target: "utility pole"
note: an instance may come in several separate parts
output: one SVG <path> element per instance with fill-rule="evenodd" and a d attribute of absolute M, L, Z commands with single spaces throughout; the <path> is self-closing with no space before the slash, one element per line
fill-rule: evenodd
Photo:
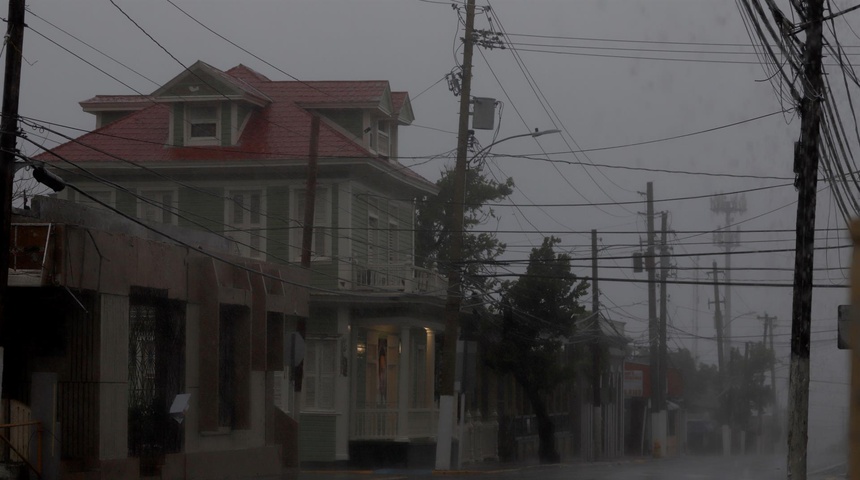
<path fill-rule="evenodd" d="M 661 432 L 665 429 L 665 425 L 661 428 L 659 394 L 661 388 L 659 378 L 660 365 L 659 358 L 659 329 L 657 317 L 656 292 L 656 285 L 654 231 L 653 183 L 648 181 L 646 193 L 647 206 L 646 210 L 647 236 L 647 251 L 645 257 L 648 280 L 649 316 L 650 360 L 649 374 L 650 378 L 651 402 L 651 428 L 652 450 L 658 440 L 662 440 Z M 661 442 L 661 448 L 666 448 Z"/>
<path fill-rule="evenodd" d="M 764 328 L 763 345 L 768 347 L 775 360 L 775 353 L 773 345 L 773 339 L 776 316 L 769 316 L 766 311 L 764 316 L 758 316 L 757 318 L 764 321 Z M 772 413 L 771 427 L 772 440 L 776 441 L 776 426 L 778 425 L 777 416 L 778 409 L 776 392 L 775 361 L 771 364 L 771 391 Z M 770 333 L 769 342 L 769 347 L 768 346 L 768 332 Z"/>
<path fill-rule="evenodd" d="M 714 302 L 715 307 L 714 320 L 717 339 L 718 369 L 719 389 L 721 396 L 725 389 L 726 385 L 725 378 L 725 372 L 723 342 L 723 318 L 720 305 L 718 282 L 718 273 L 716 261 L 713 261 L 712 265 L 714 294 Z M 731 448 L 731 432 L 728 426 L 722 425 L 721 431 L 722 437 L 722 445 L 723 455 L 729 455 Z"/>
<path fill-rule="evenodd" d="M 733 214 L 746 212 L 746 198 L 743 194 L 730 196 L 719 195 L 711 199 L 711 208 L 712 212 L 725 214 L 725 227 L 714 233 L 713 243 L 725 250 L 725 273 L 726 283 L 725 290 L 724 317 L 726 321 L 724 328 L 724 337 L 728 350 L 731 351 L 732 344 L 731 323 L 732 316 L 731 303 L 731 251 L 740 244 L 739 230 L 730 230 L 733 222 Z"/>
<path fill-rule="evenodd" d="M 5 41 L 6 55 L 2 107 L 2 119 L 0 123 L 0 174 L 0 202 L 2 206 L 3 217 L 0 229 L 0 290 L 0 329 L 6 328 L 6 309 L 8 301 L 8 272 L 11 231 L 12 197 L 17 147 L 18 117 L 25 12 L 25 0 L 9 0 L 8 9 L 8 27 Z M 2 365 L 2 351 L 3 339 L 0 337 L 0 365 Z"/>
<path fill-rule="evenodd" d="M 311 270 L 311 253 L 313 242 L 317 172 L 320 120 L 319 115 L 313 115 L 311 119 L 311 129 L 309 141 L 309 155 L 305 193 L 304 218 L 303 226 L 300 264 L 303 269 Z M 293 365 L 292 373 L 294 380 L 293 411 L 295 416 L 294 420 L 298 423 L 300 419 L 302 404 L 301 394 L 303 377 L 303 361 L 298 361 L 298 365 Z M 294 337 L 290 340 L 294 342 L 291 348 L 292 355 L 295 356 L 297 342 L 304 343 L 306 328 L 306 319 L 300 318 L 297 322 L 296 329 L 300 339 Z"/>
<path fill-rule="evenodd" d="M 698 328 L 699 318 L 699 310 L 698 312 L 699 304 L 699 256 L 696 256 L 694 261 L 695 271 L 695 283 L 694 287 L 695 291 L 694 299 L 693 324 L 693 354 L 694 364 L 698 363 L 698 340 L 699 332 Z"/>
<path fill-rule="evenodd" d="M 660 381 L 659 400 L 659 406 L 661 414 L 666 422 L 667 408 L 667 398 L 668 394 L 667 375 L 668 358 L 667 345 L 667 280 L 669 268 L 669 264 L 667 238 L 667 212 L 663 211 L 661 215 L 661 257 L 660 280 L 661 285 L 660 296 L 659 353 L 659 377 Z"/>
<path fill-rule="evenodd" d="M 724 367 L 723 342 L 723 319 L 720 304 L 718 284 L 718 273 L 716 261 L 712 263 L 714 294 L 714 302 L 715 306 L 714 321 L 717 338 L 718 368 L 721 392 L 723 387 Z"/>
<path fill-rule="evenodd" d="M 601 389 L 600 346 L 600 339 L 601 333 L 600 329 L 598 276 L 597 245 L 597 230 L 593 228 L 591 232 L 592 248 L 592 313 L 593 325 L 592 330 L 594 337 L 591 344 L 592 354 L 592 386 L 593 426 L 594 460 L 601 458 L 602 434 L 603 424 L 602 420 Z"/>
<path fill-rule="evenodd" d="M 823 17 L 824 0 L 807 0 L 806 4 L 806 41 L 804 51 L 802 82 L 804 95 L 799 108 L 801 119 L 801 136 L 796 144 L 794 161 L 798 194 L 796 226 L 795 270 L 793 292 L 790 372 L 789 377 L 788 474 L 792 480 L 805 480 L 807 472 L 807 456 L 812 290 L 817 179 L 819 164 L 820 118 L 821 99 L 825 92 L 822 76 Z"/>
<path fill-rule="evenodd" d="M 464 204 L 469 128 L 469 109 L 471 94 L 471 80 L 475 7 L 475 0 L 467 0 L 462 72 L 462 80 L 459 117 L 457 155 L 455 167 L 452 203 L 450 211 L 450 221 L 451 235 L 449 247 L 448 284 L 445 311 L 445 334 L 443 354 L 443 363 L 440 381 L 440 393 L 436 456 L 435 466 L 437 470 L 449 470 L 451 466 L 451 450 L 453 431 L 454 407 L 454 388 L 456 353 L 456 346 L 458 335 L 460 310 L 462 299 L 461 278 L 464 213 Z"/>

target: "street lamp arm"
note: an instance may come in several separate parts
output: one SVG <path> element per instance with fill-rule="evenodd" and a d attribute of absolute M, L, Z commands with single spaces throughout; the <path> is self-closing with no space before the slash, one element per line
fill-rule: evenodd
<path fill-rule="evenodd" d="M 479 156 L 488 151 L 494 146 L 500 143 L 510 140 L 529 136 L 532 137 L 537 137 L 548 134 L 560 133 L 560 130 L 556 129 L 552 129 L 550 130 L 537 130 L 534 132 L 519 134 L 507 137 L 496 141 L 484 147 L 477 152 L 472 156 L 472 159 L 478 158 Z"/>

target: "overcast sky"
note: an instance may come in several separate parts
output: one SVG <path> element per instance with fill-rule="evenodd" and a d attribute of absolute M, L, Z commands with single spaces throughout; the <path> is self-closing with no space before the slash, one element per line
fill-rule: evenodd
<path fill-rule="evenodd" d="M 800 121 L 790 112 L 684 138 L 631 147 L 551 156 L 554 160 L 690 172 L 694 175 L 541 162 L 543 152 L 597 149 L 692 133 L 779 112 L 785 108 L 749 47 L 726 45 L 750 42 L 734 0 L 490 0 L 495 16 L 491 26 L 486 13 L 478 15 L 477 28 L 504 28 L 518 44 L 520 65 L 510 48 L 475 52 L 473 96 L 493 97 L 504 103 L 498 139 L 536 129 L 561 129 L 563 134 L 512 140 L 493 148 L 496 154 L 527 154 L 533 158 L 496 158 L 486 165 L 492 175 L 513 177 L 518 189 L 510 200 L 520 208 L 498 206 L 500 237 L 510 245 L 506 259 L 523 260 L 547 231 L 559 232 L 564 247 L 577 257 L 590 257 L 588 230 L 597 228 L 606 256 L 629 256 L 645 235 L 612 232 L 645 232 L 644 204 L 610 205 L 641 201 L 648 181 L 653 181 L 656 200 L 774 186 L 746 194 L 747 212 L 737 217 L 743 230 L 794 229 L 796 191 L 791 187 L 793 147 Z M 386 79 L 394 89 L 411 92 L 416 124 L 402 130 L 401 160 L 433 181 L 452 159 L 426 160 L 428 156 L 455 148 L 458 102 L 443 79 L 460 57 L 458 18 L 450 3 L 413 0 L 346 0 L 282 1 L 174 0 L 199 21 L 296 78 L 304 80 Z M 99 94 L 150 93 L 184 69 L 107 0 L 31 0 L 25 35 L 20 114 L 85 130 L 94 127 L 94 117 L 82 112 L 77 102 Z M 276 80 L 288 77 L 200 27 L 166 1 L 116 0 L 120 7 L 185 66 L 199 59 L 224 70 L 242 62 Z M 846 355 L 835 350 L 836 306 L 847 302 L 847 289 L 815 290 L 813 338 L 813 397 L 818 425 L 839 426 L 847 400 Z M 735 287 L 731 316 L 752 312 L 731 323 L 738 342 L 758 340 L 763 328 L 756 315 L 777 315 L 778 377 L 787 378 L 791 288 Z M 670 322 L 670 347 L 693 346 L 690 333 L 713 337 L 713 288 L 693 286 L 670 286 Z M 646 285 L 603 281 L 601 300 L 611 318 L 626 322 L 627 331 L 639 344 L 647 339 Z M 659 202 L 655 209 L 669 211 L 670 228 L 680 232 L 711 230 L 725 221 L 711 212 L 709 198 Z M 744 234 L 739 251 L 794 248 L 793 232 Z M 679 233 L 670 237 L 676 254 L 717 253 L 710 234 Z M 793 252 L 734 256 L 733 267 L 793 267 Z M 791 283 L 792 272 L 752 270 L 733 272 L 733 281 Z M 818 228 L 844 228 L 826 189 L 819 197 Z M 600 277 L 645 279 L 644 273 L 633 274 L 630 260 L 602 261 Z M 816 251 L 816 267 L 847 267 L 848 249 Z M 816 284 L 845 284 L 847 270 L 816 271 Z M 818 232 L 816 246 L 848 244 L 845 231 Z M 696 279 L 692 257 L 679 257 L 677 279 Z M 715 363 L 715 341 L 698 341 L 700 358 Z M 148 78 L 144 78 L 61 32 L 56 25 Z M 42 34 L 124 82 L 127 87 L 38 35 Z M 836 26 L 845 45 L 860 45 L 843 20 Z M 723 256 L 701 256 L 700 266 L 723 265 Z M 476 136 L 484 146 L 492 142 L 493 131 L 479 131 Z M 704 175 L 700 173 L 765 176 L 755 179 Z M 587 48 L 554 48 L 562 54 L 546 53 L 550 45 L 574 45 Z M 846 21 L 860 28 L 859 12 L 847 15 Z M 655 57 L 690 60 L 674 61 L 618 57 Z M 655 50 L 691 50 L 699 53 L 664 52 Z M 591 269 L 577 268 L 578 274 L 589 275 Z M 556 206 L 596 203 L 604 206 Z M 633 40 L 629 42 L 608 42 L 595 39 Z M 580 37 L 589 41 L 547 37 Z"/>

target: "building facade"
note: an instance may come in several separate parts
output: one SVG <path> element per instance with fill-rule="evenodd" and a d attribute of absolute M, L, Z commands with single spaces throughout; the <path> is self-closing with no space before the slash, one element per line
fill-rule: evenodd
<path fill-rule="evenodd" d="M 290 368 L 282 368 L 270 387 L 276 407 L 299 422 L 298 451 L 301 461 L 318 462 L 346 461 L 366 453 L 368 445 L 408 446 L 434 443 L 436 424 L 435 385 L 438 342 L 447 283 L 436 273 L 415 267 L 413 244 L 414 199 L 435 194 L 437 187 L 397 161 L 399 129 L 411 123 L 413 114 L 407 93 L 391 91 L 387 81 L 274 81 L 242 65 L 223 71 L 199 61 L 148 96 L 97 96 L 80 103 L 85 111 L 95 114 L 97 129 L 37 157 L 48 164 L 73 187 L 60 194 L 65 199 L 137 218 L 156 226 L 183 226 L 230 239 L 238 257 L 282 265 L 297 265 L 301 257 L 310 149 L 314 143 L 318 153 L 311 243 L 310 304 L 308 316 L 294 315 L 286 325 L 287 332 L 306 327 L 300 414 L 296 415 Z M 321 118 L 318 139 L 311 139 L 312 116 Z M 79 170 L 66 167 L 71 161 Z"/>

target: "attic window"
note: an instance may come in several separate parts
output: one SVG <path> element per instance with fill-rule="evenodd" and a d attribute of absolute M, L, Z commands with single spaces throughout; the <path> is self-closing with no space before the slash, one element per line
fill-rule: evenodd
<path fill-rule="evenodd" d="M 205 143 L 216 142 L 218 138 L 219 130 L 218 120 L 219 116 L 219 110 L 218 106 L 212 105 L 191 105 L 187 107 L 188 119 L 187 127 L 188 131 L 188 139 L 193 142 L 200 142 Z"/>

